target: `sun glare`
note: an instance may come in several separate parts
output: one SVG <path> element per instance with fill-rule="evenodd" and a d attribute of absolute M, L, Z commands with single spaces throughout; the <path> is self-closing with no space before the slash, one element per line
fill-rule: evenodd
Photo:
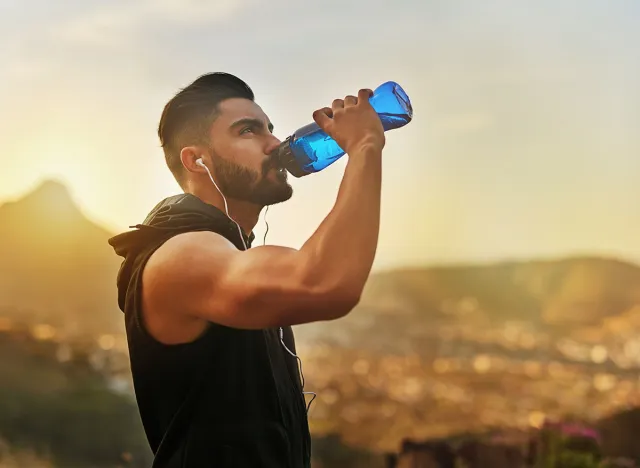
<path fill-rule="evenodd" d="M 90 159 L 86 156 L 88 152 L 78 147 L 77 148 L 57 145 L 47 145 L 47 148 L 34 158 L 37 162 L 38 170 L 42 175 L 42 179 L 52 179 L 59 180 L 72 190 L 89 183 L 92 177 L 90 167 Z"/>
<path fill-rule="evenodd" d="M 75 141 L 71 144 L 50 141 L 44 143 L 32 153 L 31 159 L 33 168 L 38 177 L 34 185 L 38 186 L 47 180 L 58 181 L 66 187 L 74 203 L 82 210 L 95 211 L 96 208 L 105 206 L 105 202 L 100 191 L 95 188 L 100 185 L 101 169 L 96 162 L 95 148 L 90 151 L 89 146 Z M 52 209 L 64 202 L 66 197 L 64 191 L 52 190 L 50 203 Z"/>

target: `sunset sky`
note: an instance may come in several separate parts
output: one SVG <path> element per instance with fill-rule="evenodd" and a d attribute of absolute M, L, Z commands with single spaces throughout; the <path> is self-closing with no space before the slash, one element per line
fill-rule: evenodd
<path fill-rule="evenodd" d="M 63 180 L 86 215 L 116 233 L 140 221 L 158 200 L 180 191 L 164 163 L 155 131 L 163 105 L 177 90 L 205 72 L 225 71 L 239 75 L 255 90 L 256 99 L 270 117 L 280 139 L 311 120 L 311 113 L 334 99 L 389 80 L 399 81 L 412 99 L 416 117 L 407 127 L 387 133 L 383 195 L 383 225 L 376 267 L 585 254 L 610 254 L 640 260 L 640 0 L 546 0 L 537 2 L 454 0 L 327 0 L 316 2 L 285 0 L 100 0 L 0 0 L 0 200 L 16 199 L 49 177 Z M 322 172 L 294 182 L 295 198 L 269 210 L 269 243 L 299 247 L 333 205 L 345 160 Z M 260 239 L 265 227 L 261 222 L 255 231 Z"/>

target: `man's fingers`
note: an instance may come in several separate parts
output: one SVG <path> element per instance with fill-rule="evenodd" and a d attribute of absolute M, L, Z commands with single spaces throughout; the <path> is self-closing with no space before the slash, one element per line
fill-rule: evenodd
<path fill-rule="evenodd" d="M 359 99 L 354 96 L 350 95 L 345 97 L 344 102 L 345 107 L 350 106 L 356 105 Z"/>
<path fill-rule="evenodd" d="M 357 97 L 352 95 L 347 95 L 344 99 L 335 99 L 332 103 L 332 108 L 326 107 L 316 110 L 313 114 L 314 121 L 320 126 L 320 128 L 326 131 L 328 130 L 329 126 L 333 125 L 333 118 L 336 111 L 349 107 L 356 106 L 363 103 L 369 104 L 369 100 L 373 94 L 373 90 L 367 88 L 359 90 Z"/>
<path fill-rule="evenodd" d="M 321 129 L 326 130 L 327 126 L 331 124 L 332 121 L 333 111 L 331 108 L 326 107 L 321 109 L 316 110 L 313 114 L 314 121 L 319 125 Z"/>
<path fill-rule="evenodd" d="M 358 93 L 358 102 L 360 103 L 364 103 L 369 101 L 369 100 L 373 95 L 373 91 L 370 89 L 360 89 Z"/>

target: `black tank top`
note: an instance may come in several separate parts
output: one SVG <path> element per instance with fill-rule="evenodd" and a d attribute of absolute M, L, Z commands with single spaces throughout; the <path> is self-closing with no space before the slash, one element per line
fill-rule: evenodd
<path fill-rule="evenodd" d="M 280 340 L 279 329 L 241 330 L 213 324 L 193 343 L 166 346 L 153 338 L 145 329 L 141 313 L 141 281 L 143 268 L 154 251 L 170 238 L 180 233 L 196 231 L 213 231 L 225 237 L 240 249 L 244 249 L 237 226 L 216 208 L 189 194 L 182 194 L 164 200 L 156 206 L 142 224 L 134 226 L 136 230 L 124 233 L 109 240 L 116 253 L 124 258 L 117 278 L 120 309 L 124 312 L 134 387 L 141 418 L 151 449 L 155 455 L 153 468 L 232 468 L 310 468 L 310 437 L 305 404 L 296 360 L 284 348 Z M 283 330 L 285 345 L 295 353 L 295 345 L 291 328 L 286 326 Z M 248 247 L 251 243 L 253 235 L 244 239 Z"/>

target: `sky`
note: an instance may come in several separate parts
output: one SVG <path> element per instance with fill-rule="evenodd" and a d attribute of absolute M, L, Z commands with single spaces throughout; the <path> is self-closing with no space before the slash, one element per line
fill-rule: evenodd
<path fill-rule="evenodd" d="M 388 132 L 384 158 L 382 227 L 375 269 L 443 263 L 480 262 L 574 255 L 612 255 L 640 262 L 640 3 L 636 0 L 582 1 L 442 0 L 326 0 L 321 2 L 240 0 L 67 0 L 0 0 L 0 200 L 16 199 L 50 177 L 64 181 L 86 216 L 116 233 L 140 221 L 159 200 L 180 191 L 164 162 L 156 131 L 164 103 L 200 74 L 217 71 L 232 72 L 249 83 L 281 139 L 312 120 L 312 112 L 347 94 L 391 80 L 401 84 L 412 100 L 415 118 L 408 126 Z M 292 181 L 294 198 L 270 209 L 268 243 L 298 247 L 310 236 L 333 205 L 346 161 L 345 157 L 320 173 Z M 255 231 L 260 241 L 265 230 L 262 220 Z"/>

